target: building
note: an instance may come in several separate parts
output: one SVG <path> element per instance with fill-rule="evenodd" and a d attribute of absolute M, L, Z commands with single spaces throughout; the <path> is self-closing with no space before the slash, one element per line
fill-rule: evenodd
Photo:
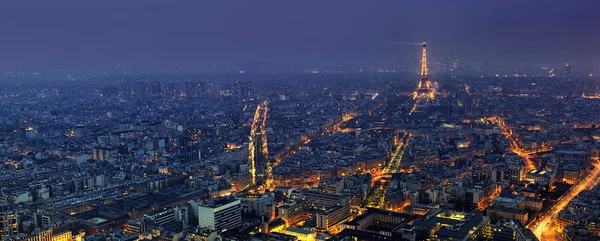
<path fill-rule="evenodd" d="M 105 160 L 108 158 L 117 156 L 118 152 L 118 148 L 102 147 L 96 147 L 92 149 L 92 159 L 95 160 Z"/>
<path fill-rule="evenodd" d="M 38 136 L 38 131 L 36 130 L 32 127 L 27 127 L 25 130 L 25 135 L 27 139 L 36 139 Z"/>
<path fill-rule="evenodd" d="M 299 239 L 297 240 L 306 241 L 310 241 L 315 240 L 316 234 L 315 232 L 308 230 L 300 228 L 296 228 L 290 227 L 292 228 L 287 228 L 281 232 L 284 234 L 297 237 Z"/>
<path fill-rule="evenodd" d="M 510 174 L 508 167 L 507 167 L 503 165 L 498 165 L 500 166 L 493 167 L 491 171 L 490 180 L 494 182 L 498 182 L 509 181 L 509 172 Z"/>
<path fill-rule="evenodd" d="M 34 214 L 34 222 L 36 226 L 41 227 L 46 227 L 60 221 L 62 216 L 58 213 L 38 212 Z"/>
<path fill-rule="evenodd" d="M 0 213 L 0 239 L 4 240 L 4 237 L 9 236 L 16 235 L 19 231 L 19 219 L 18 214 L 12 211 L 6 211 Z"/>
<path fill-rule="evenodd" d="M 484 232 L 484 236 L 487 240 L 500 241 L 538 241 L 538 239 L 531 230 L 526 228 L 522 223 L 518 221 L 513 219 L 504 218 L 493 225 L 489 225 L 486 232 Z"/>
<path fill-rule="evenodd" d="M 568 63 L 566 63 L 565 68 L 565 77 L 569 78 L 570 76 L 571 78 L 571 65 Z"/>
<path fill-rule="evenodd" d="M 86 233 L 95 233 L 103 231 L 101 230 L 117 229 L 121 229 L 127 222 L 129 218 L 128 214 L 120 211 L 105 207 L 97 207 L 90 210 L 85 211 L 74 214 L 68 217 L 70 219 L 75 221 L 79 223 Z"/>
<path fill-rule="evenodd" d="M 235 229 L 241 226 L 241 203 L 240 199 L 229 197 L 222 197 L 224 198 L 219 198 L 205 202 L 199 204 L 197 208 L 198 218 L 198 223 L 200 227 L 214 228 L 214 229 L 223 231 Z"/>
<path fill-rule="evenodd" d="M 197 82 L 189 82 L 185 83 L 185 94 L 187 98 L 195 98 L 203 96 L 206 93 L 207 89 L 207 85 L 206 81 L 199 81 Z"/>
<path fill-rule="evenodd" d="M 162 95 L 162 87 L 160 82 L 153 82 L 151 88 L 151 96 L 154 98 L 160 98 Z"/>
<path fill-rule="evenodd" d="M 52 235 L 52 241 L 73 241 L 73 235 L 71 231 L 67 230 L 67 231 L 62 232 Z"/>
<path fill-rule="evenodd" d="M 516 195 L 509 195 L 505 196 L 497 196 L 493 198 L 492 203 L 491 205 L 495 206 L 512 207 L 521 207 L 522 204 L 526 198 L 527 197 Z"/>
<path fill-rule="evenodd" d="M 233 95 L 242 99 L 247 99 L 251 97 L 252 93 L 252 86 L 250 82 L 237 82 L 237 81 L 233 83 Z"/>
<path fill-rule="evenodd" d="M 299 202 L 294 202 L 286 203 L 281 207 L 278 208 L 278 217 L 282 218 L 283 220 L 289 224 L 294 224 L 300 221 L 307 216 L 308 215 L 306 215 L 309 209 L 309 203 L 305 201 L 297 201 Z"/>
<path fill-rule="evenodd" d="M 596 233 L 583 225 L 574 225 L 572 226 L 564 227 L 563 236 L 567 241 L 574 241 L 595 240 L 600 240 L 600 236 L 597 231 Z"/>
<path fill-rule="evenodd" d="M 563 177 L 562 182 L 572 185 L 576 184 L 584 178 L 586 173 L 585 169 L 583 169 L 572 167 L 566 167 L 563 172 Z"/>
<path fill-rule="evenodd" d="M 523 201 L 519 206 L 521 209 L 526 210 L 531 210 L 535 212 L 539 212 L 542 210 L 543 206 L 543 199 L 531 197 L 525 197 Z"/>
<path fill-rule="evenodd" d="M 268 195 L 264 194 L 258 198 L 248 198 L 242 199 L 243 213 L 248 214 L 253 216 L 266 217 L 270 219 L 271 217 L 275 217 L 275 209 L 276 205 L 274 203 L 274 198 L 272 195 Z"/>
<path fill-rule="evenodd" d="M 357 217 L 350 221 L 344 222 L 341 226 L 342 229 L 360 230 L 366 230 L 370 227 L 379 225 L 390 226 L 396 226 L 401 224 L 405 224 L 415 220 L 419 216 L 407 214 L 378 209 L 368 209 L 365 213 Z"/>
<path fill-rule="evenodd" d="M 557 158 L 561 159 L 576 160 L 586 161 L 590 159 L 590 153 L 589 153 L 585 151 L 581 151 L 563 150 L 558 150 L 554 152 Z"/>
<path fill-rule="evenodd" d="M 351 199 L 347 196 L 339 194 L 331 194 L 321 193 L 310 191 L 301 191 L 298 196 L 299 199 L 303 200 L 308 202 L 310 206 L 315 208 L 320 209 L 326 208 L 334 206 L 342 206 L 349 205 Z"/>
<path fill-rule="evenodd" d="M 525 223 L 527 223 L 528 218 L 528 214 L 526 211 L 516 208 L 507 207 L 499 206 L 489 206 L 486 211 L 486 215 L 493 221 L 500 220 L 503 218 L 508 218 L 517 220 L 524 224 Z"/>
<path fill-rule="evenodd" d="M 318 186 L 318 188 L 319 192 L 324 193 L 333 194 L 337 193 L 341 193 L 344 188 L 344 179 L 340 178 L 334 178 L 332 179 L 319 181 Z"/>
<path fill-rule="evenodd" d="M 237 190 L 235 191 L 240 191 L 246 188 L 252 184 L 252 177 L 247 173 L 238 173 L 232 175 L 231 182 L 232 186 Z"/>
<path fill-rule="evenodd" d="M 33 233 L 29 235 L 19 236 L 15 236 L 11 237 L 8 240 L 15 241 L 52 241 L 53 239 L 53 230 L 51 229 L 46 229 L 42 230 L 37 230 L 33 232 Z M 3 241 L 8 239 L 4 239 L 3 237 Z M 81 241 L 81 239 L 80 239 L 76 241 Z"/>
<path fill-rule="evenodd" d="M 73 129 L 73 136 L 78 138 L 87 136 L 86 135 L 86 127 L 82 124 L 77 124 Z"/>
<path fill-rule="evenodd" d="M 335 206 L 331 208 L 324 210 L 317 210 L 316 215 L 316 228 L 319 230 L 328 230 L 338 224 L 342 221 L 350 217 L 350 205 L 345 205 L 343 206 Z"/>
<path fill-rule="evenodd" d="M 146 99 L 150 94 L 151 93 L 149 88 L 148 83 L 144 82 L 135 82 L 134 85 L 133 96 L 138 98 L 141 99 Z"/>
<path fill-rule="evenodd" d="M 525 166 L 520 162 L 518 163 L 512 162 L 510 163 L 509 164 L 509 180 L 511 183 L 512 184 L 517 183 L 521 181 L 525 175 Z"/>
<path fill-rule="evenodd" d="M 199 153 L 197 142 L 191 138 L 186 136 L 183 136 L 178 139 L 179 143 L 179 150 L 181 157 L 180 157 L 182 161 L 187 162 L 195 161 L 200 159 L 200 151 Z"/>
<path fill-rule="evenodd" d="M 260 232 L 253 235 L 253 240 L 268 241 L 295 241 L 299 240 L 297 237 L 281 233 L 276 232 L 270 233 L 266 233 Z"/>
<path fill-rule="evenodd" d="M 548 172 L 543 170 L 534 170 L 536 169 L 532 170 L 526 174 L 526 180 L 532 183 L 549 183 L 551 179 L 551 173 Z"/>
<path fill-rule="evenodd" d="M 468 188 L 465 188 L 465 192 L 464 196 L 466 201 L 479 206 L 484 205 L 484 203 L 488 202 L 491 196 L 495 190 L 495 184 L 489 181 L 479 182 L 472 185 L 468 185 Z"/>
<path fill-rule="evenodd" d="M 464 214 L 466 213 L 455 212 L 440 210 L 436 210 L 415 221 L 414 226 L 423 227 L 427 229 L 429 233 L 429 240 L 443 241 L 450 240 L 478 240 L 482 238 L 484 229 L 489 223 L 489 218 L 480 214 L 474 213 Z"/>
<path fill-rule="evenodd" d="M 169 227 L 178 226 L 178 224 L 181 224 L 181 218 L 180 220 L 181 214 L 180 216 L 181 212 L 178 208 L 167 208 L 160 210 L 147 214 L 144 215 L 144 218 L 152 221 L 156 226 L 165 227 L 165 228 Z"/>
<path fill-rule="evenodd" d="M 193 98 L 198 97 L 198 92 L 195 83 L 191 82 L 187 82 L 186 84 L 185 82 L 185 93 L 187 98 Z"/>
<path fill-rule="evenodd" d="M 137 219 L 127 221 L 127 226 L 125 230 L 126 232 L 134 234 L 138 234 L 149 233 L 151 230 L 151 220 L 148 218 L 141 218 Z"/>

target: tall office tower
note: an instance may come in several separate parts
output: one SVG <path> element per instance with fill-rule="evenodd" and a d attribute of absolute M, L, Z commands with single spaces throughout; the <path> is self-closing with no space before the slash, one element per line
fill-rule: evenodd
<path fill-rule="evenodd" d="M 242 99 L 246 99 L 250 97 L 251 97 L 252 86 L 250 82 L 237 82 L 237 81 L 233 83 L 233 94 L 238 97 Z"/>
<path fill-rule="evenodd" d="M 241 226 L 241 200 L 231 197 L 223 197 L 204 202 L 199 204 L 197 208 L 198 218 L 198 223 L 200 227 L 212 228 L 218 231 L 226 231 L 235 229 Z"/>
<path fill-rule="evenodd" d="M 159 82 L 153 82 L 152 85 L 151 94 L 153 98 L 160 98 L 162 94 L 161 85 L 161 83 Z"/>
<path fill-rule="evenodd" d="M 176 100 L 177 99 L 179 95 L 179 91 L 176 84 L 174 83 L 166 83 L 163 85 L 162 92 L 162 96 L 172 100 Z"/>
<path fill-rule="evenodd" d="M 186 97 L 189 98 L 194 98 L 198 97 L 197 85 L 195 83 L 191 82 L 187 82 L 186 84 L 185 82 L 185 89 Z"/>
<path fill-rule="evenodd" d="M 565 70 L 565 77 L 567 77 L 567 78 L 571 76 L 571 65 L 568 63 L 566 63 Z"/>
<path fill-rule="evenodd" d="M 197 95 L 201 97 L 201 96 L 205 96 L 207 92 L 208 88 L 208 84 L 206 80 L 201 80 L 196 83 L 196 89 Z"/>
<path fill-rule="evenodd" d="M 150 93 L 147 83 L 143 82 L 136 82 L 134 85 L 134 96 L 141 99 L 144 99 L 148 97 Z"/>

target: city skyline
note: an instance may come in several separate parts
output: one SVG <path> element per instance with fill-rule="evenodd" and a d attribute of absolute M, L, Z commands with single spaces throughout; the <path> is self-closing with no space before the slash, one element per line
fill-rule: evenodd
<path fill-rule="evenodd" d="M 600 72 L 597 43 L 600 2 L 583 0 L 571 3 L 552 0 L 510 1 L 325 1 L 284 2 L 280 1 L 175 2 L 130 0 L 125 2 L 60 0 L 32 3 L 8 2 L 0 10 L 0 97 L 0 241 L 295 241 L 539 241 L 600 240 L 600 210 L 596 207 L 600 198 Z"/>

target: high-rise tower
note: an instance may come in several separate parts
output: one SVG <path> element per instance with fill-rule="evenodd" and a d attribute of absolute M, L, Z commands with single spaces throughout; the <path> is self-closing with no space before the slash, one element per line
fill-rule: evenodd
<path fill-rule="evenodd" d="M 422 50 L 422 56 L 421 65 L 420 80 L 417 89 L 414 94 L 414 99 L 426 100 L 430 100 L 434 98 L 435 92 L 435 90 L 431 88 L 431 83 L 428 78 L 427 60 L 426 51 L 426 42 L 424 41 L 422 45 L 423 49 Z"/>
<path fill-rule="evenodd" d="M 566 63 L 565 68 L 565 77 L 567 77 L 567 78 L 571 76 L 571 65 L 568 63 Z"/>

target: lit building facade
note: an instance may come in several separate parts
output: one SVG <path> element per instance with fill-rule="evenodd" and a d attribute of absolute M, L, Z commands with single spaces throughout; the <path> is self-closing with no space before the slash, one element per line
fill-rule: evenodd
<path fill-rule="evenodd" d="M 241 226 L 241 202 L 239 199 L 223 198 L 221 199 L 215 199 L 210 202 L 199 205 L 197 209 L 198 211 L 198 223 L 200 227 L 205 227 L 212 228 L 223 231 L 235 229 Z"/>

